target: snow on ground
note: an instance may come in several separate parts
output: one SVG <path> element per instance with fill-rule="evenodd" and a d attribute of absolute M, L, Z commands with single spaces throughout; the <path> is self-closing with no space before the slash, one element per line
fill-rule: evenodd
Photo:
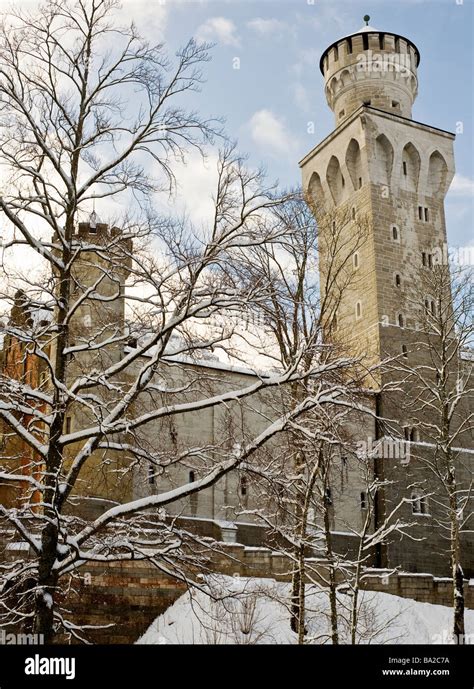
<path fill-rule="evenodd" d="M 266 579 L 251 579 L 215 575 L 204 578 L 203 589 L 185 593 L 163 614 L 156 618 L 137 644 L 279 644 L 296 643 L 296 635 L 290 630 L 288 604 L 290 589 L 288 584 Z M 357 644 L 433 644 L 450 643 L 449 636 L 452 620 L 452 612 L 448 607 L 418 602 L 379 592 L 361 592 L 362 600 L 359 611 L 359 629 Z M 307 597 L 307 641 L 320 644 L 329 642 L 330 621 L 328 616 L 329 604 L 327 592 L 310 586 Z M 349 612 L 352 598 L 346 594 L 338 594 L 338 605 L 341 643 L 350 643 Z M 474 611 L 468 610 L 466 614 L 466 642 L 474 643 Z"/>

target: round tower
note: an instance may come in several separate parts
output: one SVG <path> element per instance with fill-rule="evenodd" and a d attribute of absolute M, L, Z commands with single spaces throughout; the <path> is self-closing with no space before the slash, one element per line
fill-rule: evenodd
<path fill-rule="evenodd" d="M 416 46 L 408 39 L 392 32 L 379 31 L 368 25 L 370 18 L 367 14 L 364 18 L 366 24 L 362 29 L 331 44 L 323 53 L 320 62 L 320 68 L 325 80 L 325 91 L 328 104 L 335 114 L 337 126 L 362 105 L 367 105 L 411 119 L 413 103 L 417 95 L 418 85 L 417 70 L 421 57 Z"/>

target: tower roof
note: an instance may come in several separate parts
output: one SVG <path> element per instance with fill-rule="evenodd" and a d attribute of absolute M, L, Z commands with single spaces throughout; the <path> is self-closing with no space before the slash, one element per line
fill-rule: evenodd
<path fill-rule="evenodd" d="M 412 46 L 415 52 L 418 66 L 420 62 L 420 54 L 416 45 L 409 39 L 402 35 L 392 31 L 384 31 L 374 28 L 367 23 L 370 19 L 367 14 L 363 19 L 367 22 L 361 29 L 351 34 L 349 34 L 340 38 L 335 41 L 325 49 L 321 56 L 319 65 L 321 73 L 324 74 L 323 63 L 328 52 L 340 42 L 358 35 L 362 35 L 367 33 L 386 34 L 405 41 L 411 46 Z"/>

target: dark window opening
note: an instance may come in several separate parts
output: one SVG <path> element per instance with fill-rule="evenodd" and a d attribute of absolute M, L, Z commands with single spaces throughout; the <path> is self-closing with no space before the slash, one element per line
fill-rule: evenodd
<path fill-rule="evenodd" d="M 404 358 L 408 358 L 408 350 L 406 345 L 402 345 L 402 353 Z"/>
<path fill-rule="evenodd" d="M 401 104 L 397 101 L 393 100 L 392 103 L 392 107 L 394 108 L 398 108 L 400 105 Z"/>
<path fill-rule="evenodd" d="M 393 240 L 397 241 L 398 239 L 398 230 L 396 226 L 393 226 L 392 229 L 392 236 Z"/>
<path fill-rule="evenodd" d="M 359 189 L 363 188 L 362 187 L 362 179 L 360 176 L 358 181 L 359 183 Z"/>
<path fill-rule="evenodd" d="M 403 161 L 403 173 L 406 177 L 407 175 L 407 165 L 406 161 Z"/>
<path fill-rule="evenodd" d="M 431 313 L 434 317 L 436 314 L 436 306 L 435 301 L 431 301 L 430 305 L 431 309 Z"/>
<path fill-rule="evenodd" d="M 344 176 L 341 176 L 342 183 L 342 187 L 346 186 L 345 185 L 345 181 Z"/>
<path fill-rule="evenodd" d="M 326 505 L 332 505 L 332 495 L 331 488 L 326 488 L 325 491 L 325 497 L 324 495 Z"/>
<path fill-rule="evenodd" d="M 189 471 L 188 481 L 189 483 L 193 483 L 195 480 L 195 473 L 192 469 L 191 471 Z"/>
<path fill-rule="evenodd" d="M 422 265 L 425 266 L 427 265 L 427 256 L 425 252 L 422 252 Z"/>
<path fill-rule="evenodd" d="M 404 318 L 402 314 L 399 314 L 398 317 L 398 323 L 399 327 L 404 327 Z"/>
<path fill-rule="evenodd" d="M 424 218 L 427 223 L 429 220 L 429 210 L 430 209 L 426 208 L 424 210 Z"/>
<path fill-rule="evenodd" d="M 355 220 L 356 216 L 356 211 L 354 207 L 352 209 L 352 219 Z"/>
<path fill-rule="evenodd" d="M 363 510 L 367 509 L 367 496 L 365 491 L 361 491 L 360 496 L 360 506 L 361 510 Z"/>
<path fill-rule="evenodd" d="M 380 50 L 384 50 L 384 38 L 385 38 L 384 34 L 379 34 L 379 46 Z"/>
<path fill-rule="evenodd" d="M 370 106 L 371 104 L 371 100 L 369 99 L 367 100 L 363 100 L 363 105 L 366 106 Z"/>
<path fill-rule="evenodd" d="M 352 42 L 352 38 L 348 38 L 347 41 L 347 50 L 348 54 L 352 54 L 353 50 Z"/>
<path fill-rule="evenodd" d="M 418 208 L 418 216 L 420 220 L 423 220 L 423 209 L 420 205 Z"/>
<path fill-rule="evenodd" d="M 67 416 L 65 420 L 65 432 L 66 434 L 70 434 L 71 432 L 71 417 L 69 416 Z"/>
<path fill-rule="evenodd" d="M 365 33 L 363 35 L 363 50 L 365 51 L 369 49 L 369 44 L 368 35 L 369 34 Z"/>
<path fill-rule="evenodd" d="M 242 476 L 240 479 L 240 493 L 242 497 L 246 497 L 247 495 L 248 485 L 246 476 Z"/>
<path fill-rule="evenodd" d="M 411 498 L 412 502 L 412 513 L 415 514 L 424 515 L 429 514 L 428 509 L 428 501 L 426 496 L 421 495 L 417 493 L 413 493 Z"/>
<path fill-rule="evenodd" d="M 400 274 L 396 274 L 395 277 L 395 285 L 398 287 L 402 286 L 401 285 L 401 279 Z"/>
<path fill-rule="evenodd" d="M 151 486 L 152 485 L 155 483 L 155 475 L 154 468 L 153 464 L 149 464 L 148 469 L 148 482 Z"/>
<path fill-rule="evenodd" d="M 338 48 L 336 45 L 334 48 L 334 60 L 337 61 L 338 61 L 339 56 L 338 53 Z"/>
<path fill-rule="evenodd" d="M 431 270 L 433 264 L 432 261 L 432 255 L 430 254 L 428 254 L 428 266 Z"/>

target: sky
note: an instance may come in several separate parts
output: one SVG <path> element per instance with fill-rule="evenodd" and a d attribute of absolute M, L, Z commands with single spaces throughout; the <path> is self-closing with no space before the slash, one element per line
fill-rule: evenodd
<path fill-rule="evenodd" d="M 300 183 L 298 161 L 334 128 L 333 114 L 325 101 L 323 79 L 318 67 L 320 55 L 332 42 L 361 28 L 365 13 L 371 16 L 370 24 L 377 29 L 396 32 L 411 39 L 420 50 L 419 93 L 413 112 L 413 119 L 453 132 L 460 131 L 455 142 L 456 174 L 447 199 L 448 240 L 453 247 L 474 244 L 474 153 L 473 120 L 474 111 L 473 62 L 474 0 L 327 0 L 196 0 L 189 2 L 178 0 L 125 0 L 124 11 L 148 37 L 165 41 L 170 50 L 175 50 L 191 36 L 213 42 L 212 61 L 206 68 L 206 83 L 195 99 L 201 113 L 225 116 L 227 133 L 238 141 L 240 151 L 248 154 L 251 164 L 264 164 L 270 179 L 276 179 L 285 187 Z M 207 177 L 199 172 L 201 161 L 194 157 L 182 172 L 181 183 L 191 214 L 195 217 L 205 213 Z M 314 123 L 314 133 L 308 133 L 308 123 Z"/>
<path fill-rule="evenodd" d="M 200 93 L 188 95 L 188 108 L 195 108 L 203 115 L 224 116 L 229 137 L 238 141 L 239 151 L 249 155 L 249 165 L 264 165 L 270 180 L 277 180 L 283 188 L 300 184 L 299 160 L 334 129 L 333 115 L 325 100 L 323 78 L 318 67 L 321 54 L 332 42 L 361 28 L 364 14 L 369 14 L 371 27 L 407 36 L 416 44 L 421 54 L 419 73 L 419 93 L 413 112 L 413 119 L 453 132 L 459 131 L 455 144 L 456 175 L 447 198 L 447 224 L 449 245 L 462 247 L 474 243 L 474 155 L 473 120 L 474 111 L 473 62 L 474 0 L 305 0 L 123 0 L 122 21 L 133 20 L 141 33 L 151 41 L 164 42 L 172 54 L 191 37 L 215 43 L 211 62 L 205 66 L 206 81 Z M 206 170 L 199 156 L 191 154 L 186 165 L 178 170 L 179 198 L 169 201 L 170 206 L 185 205 L 192 220 L 201 221 L 210 211 L 215 156 L 211 153 Z M 35 0 L 20 0 L 19 6 L 35 7 Z M 5 12 L 11 3 L 0 0 L 0 8 Z"/>

